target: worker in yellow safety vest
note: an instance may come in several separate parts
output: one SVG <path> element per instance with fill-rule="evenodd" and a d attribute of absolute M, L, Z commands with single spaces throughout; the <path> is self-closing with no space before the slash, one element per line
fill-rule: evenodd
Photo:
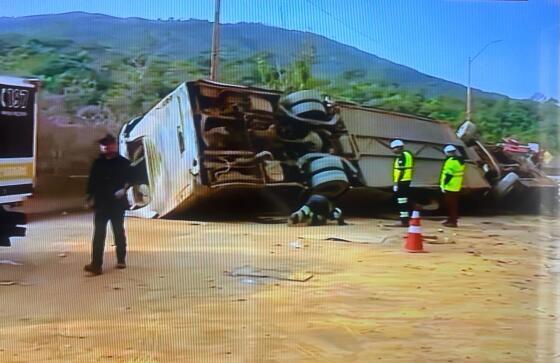
<path fill-rule="evenodd" d="M 448 218 L 443 223 L 444 226 L 449 227 L 457 227 L 459 203 L 459 196 L 463 183 L 465 168 L 465 160 L 458 152 L 455 146 L 451 145 L 446 145 L 443 150 L 446 156 L 441 173 L 440 180 L 440 187 L 444 197 L 448 215 Z"/>
<path fill-rule="evenodd" d="M 390 147 L 396 156 L 393 165 L 393 190 L 400 215 L 400 222 L 391 226 L 400 227 L 408 227 L 411 208 L 412 203 L 410 199 L 410 186 L 413 176 L 414 158 L 412 153 L 404 149 L 404 143 L 398 139 L 391 142 Z"/>

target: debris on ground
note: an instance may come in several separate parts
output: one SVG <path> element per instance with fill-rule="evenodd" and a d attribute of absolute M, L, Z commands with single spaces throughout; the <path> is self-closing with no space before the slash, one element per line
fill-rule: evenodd
<path fill-rule="evenodd" d="M 321 233 L 315 233 L 308 235 L 304 235 L 297 237 L 300 239 L 311 240 L 330 241 L 350 243 L 365 244 L 378 244 L 383 243 L 383 238 L 382 240 L 371 238 L 373 237 L 369 235 L 359 234 L 351 234 L 337 235 Z"/>
<path fill-rule="evenodd" d="M 187 224 L 189 225 L 196 226 L 200 226 L 198 225 L 204 226 L 208 224 L 209 223 L 197 221 L 187 221 Z"/>
<path fill-rule="evenodd" d="M 275 217 L 261 216 L 253 219 L 251 221 L 256 223 L 263 224 L 286 224 L 288 220 L 284 217 Z"/>
<path fill-rule="evenodd" d="M 227 276 L 234 277 L 259 278 L 295 282 L 306 282 L 313 278 L 314 274 L 304 273 L 293 273 L 287 270 L 259 268 L 249 265 L 246 265 L 236 268 L 231 271 L 223 271 Z M 249 283 L 248 279 L 244 279 L 240 282 Z"/>
<path fill-rule="evenodd" d="M 382 244 L 399 243 L 402 241 L 402 237 L 399 235 L 387 235 L 389 236 L 385 236 L 381 241 Z"/>
<path fill-rule="evenodd" d="M 300 241 L 296 240 L 289 243 L 290 247 L 298 249 L 303 248 L 304 246 Z"/>
<path fill-rule="evenodd" d="M 480 235 L 474 235 L 462 234 L 459 236 L 463 238 L 474 239 L 483 239 L 487 238 L 487 237 Z"/>
<path fill-rule="evenodd" d="M 256 284 L 256 280 L 247 278 L 245 278 L 240 281 L 243 284 Z"/>
<path fill-rule="evenodd" d="M 481 251 L 477 250 L 468 250 L 467 253 L 477 257 L 481 256 Z"/>
<path fill-rule="evenodd" d="M 0 265 L 4 264 L 5 265 L 19 266 L 23 264 L 15 261 L 9 260 L 0 260 Z"/>
<path fill-rule="evenodd" d="M 441 239 L 437 236 L 425 236 L 427 235 L 423 236 L 424 242 L 428 244 L 454 244 L 457 242 L 453 239 L 448 237 L 443 237 L 445 238 Z"/>
<path fill-rule="evenodd" d="M 519 261 L 515 260 L 495 260 L 493 261 L 499 264 L 515 265 L 519 265 L 520 263 Z"/>
<path fill-rule="evenodd" d="M 27 286 L 32 285 L 29 283 L 17 281 L 7 280 L 0 280 L 0 286 L 15 286 L 13 285 Z"/>

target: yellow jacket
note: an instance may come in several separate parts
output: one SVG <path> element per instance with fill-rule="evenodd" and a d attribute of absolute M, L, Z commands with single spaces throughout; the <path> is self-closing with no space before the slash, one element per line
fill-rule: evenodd
<path fill-rule="evenodd" d="M 464 177 L 465 166 L 465 162 L 463 158 L 453 156 L 449 156 L 444 162 L 440 178 L 440 186 L 442 190 L 452 192 L 456 192 L 461 191 Z"/>

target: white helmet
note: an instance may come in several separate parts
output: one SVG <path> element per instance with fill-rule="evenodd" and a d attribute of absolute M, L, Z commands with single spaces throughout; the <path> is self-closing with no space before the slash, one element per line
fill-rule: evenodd
<path fill-rule="evenodd" d="M 390 144 L 390 148 L 393 149 L 399 147 L 404 147 L 404 143 L 401 140 L 397 139 L 395 140 L 393 140 Z"/>
<path fill-rule="evenodd" d="M 452 145 L 446 145 L 443 150 L 444 152 L 444 153 L 448 154 L 453 153 L 457 151 L 456 147 Z"/>

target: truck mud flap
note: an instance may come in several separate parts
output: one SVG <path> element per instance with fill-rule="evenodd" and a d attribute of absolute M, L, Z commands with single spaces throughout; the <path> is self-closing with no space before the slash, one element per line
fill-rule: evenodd
<path fill-rule="evenodd" d="M 27 219 L 25 213 L 16 212 L 12 212 L 6 211 L 0 206 L 0 246 L 6 247 L 10 246 L 10 237 L 24 237 L 26 234 L 26 228 L 17 225 L 23 225 L 27 224 Z"/>

